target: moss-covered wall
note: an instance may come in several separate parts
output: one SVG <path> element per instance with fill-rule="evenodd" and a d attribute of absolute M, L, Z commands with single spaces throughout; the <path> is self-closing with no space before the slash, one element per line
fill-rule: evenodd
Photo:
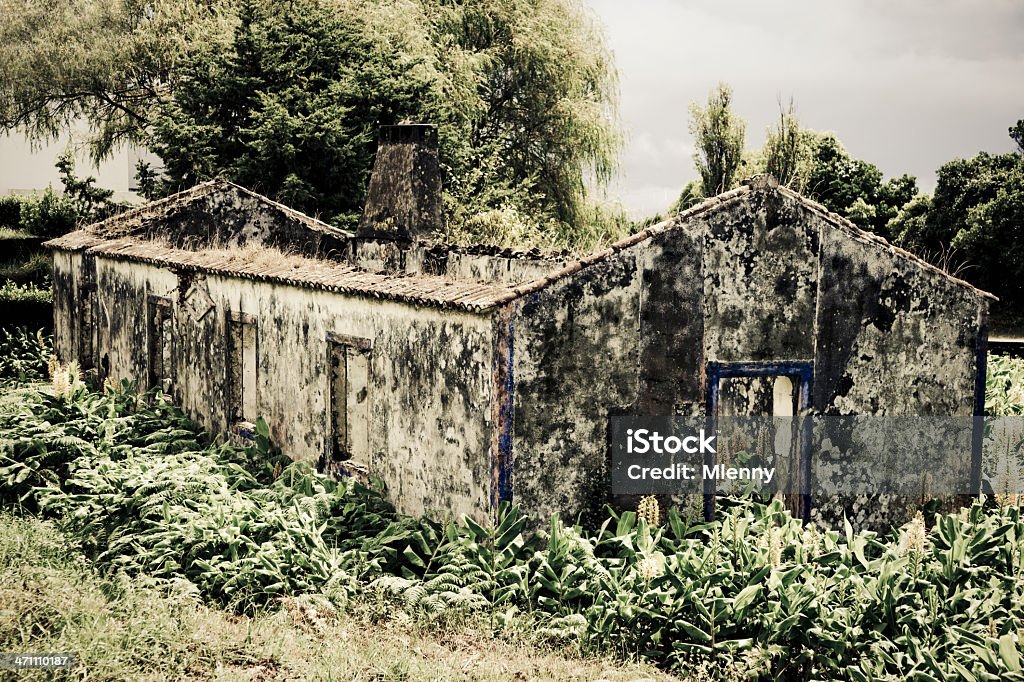
<path fill-rule="evenodd" d="M 317 463 L 329 450 L 329 414 L 328 333 L 369 341 L 369 461 L 359 463 L 386 483 L 391 497 L 406 514 L 429 513 L 438 517 L 468 513 L 480 519 L 487 517 L 490 480 L 492 327 L 489 316 L 424 308 L 238 279 L 177 272 L 144 264 L 99 258 L 97 296 L 103 327 L 98 352 L 108 360 L 112 379 L 128 378 L 144 386 L 148 378 L 146 301 L 149 294 L 171 300 L 173 309 L 174 343 L 173 392 L 176 399 L 198 422 L 215 431 L 229 430 L 227 321 L 229 313 L 242 313 L 256 325 L 258 369 L 257 410 L 270 426 L 272 440 L 293 458 Z"/>

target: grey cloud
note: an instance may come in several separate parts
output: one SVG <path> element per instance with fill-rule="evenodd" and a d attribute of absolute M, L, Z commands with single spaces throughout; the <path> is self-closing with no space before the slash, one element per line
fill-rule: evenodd
<path fill-rule="evenodd" d="M 653 153 L 679 139 L 675 149 L 686 149 L 689 103 L 702 100 L 719 80 L 734 87 L 736 110 L 748 120 L 747 145 L 754 148 L 763 142 L 764 130 L 777 119 L 777 99 L 794 98 L 803 125 L 814 129 L 835 131 L 853 155 L 877 164 L 888 175 L 913 174 L 927 192 L 934 187 L 934 170 L 945 161 L 986 150 L 998 153 L 1012 148 L 1005 129 L 1024 114 L 1024 89 L 1019 85 L 1024 68 L 1024 3 L 1017 0 L 887 0 L 775 0 L 645 0 L 633 4 L 615 0 L 587 0 L 604 24 L 621 73 L 623 119 L 632 136 L 623 158 L 623 176 L 616 188 L 626 205 L 640 216 L 664 209 L 665 187 L 681 186 L 696 175 L 690 153 Z"/>

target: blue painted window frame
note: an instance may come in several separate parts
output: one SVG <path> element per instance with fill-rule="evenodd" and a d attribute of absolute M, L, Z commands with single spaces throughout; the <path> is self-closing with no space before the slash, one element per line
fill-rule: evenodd
<path fill-rule="evenodd" d="M 799 395 L 797 409 L 797 417 L 810 415 L 812 407 L 813 361 L 809 360 L 791 361 L 733 362 L 707 362 L 706 377 L 706 416 L 714 430 L 721 378 L 779 376 L 785 376 L 799 382 Z M 811 476 L 811 419 L 801 421 L 800 459 L 801 487 L 800 516 L 805 522 L 810 518 L 811 502 L 809 493 Z M 712 521 L 715 514 L 715 485 L 713 480 L 705 480 L 703 507 L 705 520 Z M 705 465 L 714 466 L 713 453 L 705 453 Z"/>

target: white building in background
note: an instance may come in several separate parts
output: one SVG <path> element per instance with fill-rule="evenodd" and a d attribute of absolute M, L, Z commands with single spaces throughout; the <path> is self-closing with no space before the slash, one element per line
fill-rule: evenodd
<path fill-rule="evenodd" d="M 17 134 L 0 135 L 0 195 L 13 194 L 28 194 L 43 190 L 50 184 L 57 190 L 61 189 L 59 174 L 55 166 L 58 157 L 68 149 L 75 151 L 76 173 L 80 176 L 96 176 L 98 186 L 114 190 L 114 200 L 135 202 L 141 199 L 135 192 L 135 165 L 140 158 L 150 158 L 149 153 L 136 149 L 121 149 L 97 168 L 89 158 L 84 145 L 68 136 L 47 144 L 32 144 L 24 136 Z"/>

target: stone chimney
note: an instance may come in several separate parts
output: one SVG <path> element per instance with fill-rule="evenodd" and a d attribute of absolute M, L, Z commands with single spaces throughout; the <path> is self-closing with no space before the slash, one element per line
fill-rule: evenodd
<path fill-rule="evenodd" d="M 358 237 L 407 241 L 429 237 L 434 230 L 442 226 L 442 207 L 440 173 L 437 152 L 437 132 L 435 126 L 420 124 L 381 126 L 380 137 L 364 210 L 358 225 Z"/>

